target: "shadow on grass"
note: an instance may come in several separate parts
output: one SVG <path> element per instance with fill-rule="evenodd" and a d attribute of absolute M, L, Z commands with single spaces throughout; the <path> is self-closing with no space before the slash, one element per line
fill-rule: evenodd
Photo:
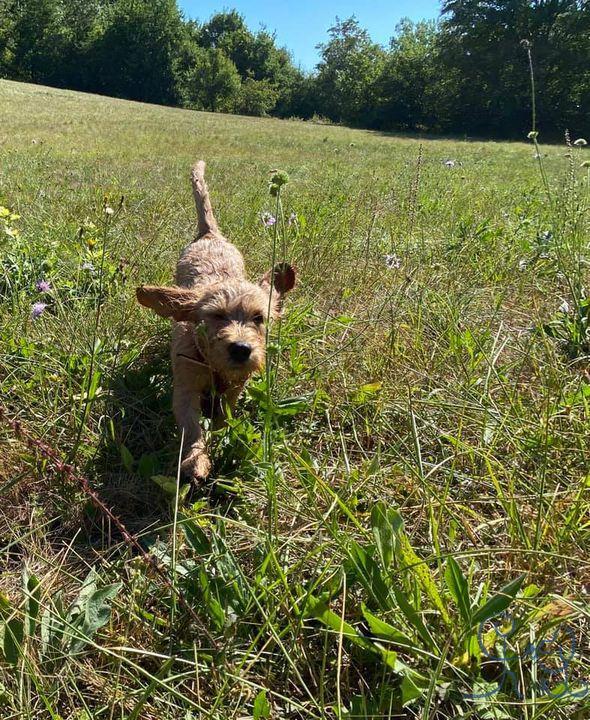
<path fill-rule="evenodd" d="M 175 477 L 178 459 L 179 442 L 172 413 L 172 378 L 169 357 L 169 339 L 158 337 L 144 349 L 141 355 L 130 363 L 119 367 L 111 378 L 109 399 L 105 411 L 100 448 L 89 466 L 89 473 L 105 502 L 121 520 L 129 531 L 141 536 L 166 524 L 169 519 L 169 504 L 162 490 L 153 480 L 154 475 Z M 89 508 L 87 515 L 94 530 L 89 535 L 93 543 L 104 531 L 104 520 L 96 510 Z M 116 534 L 116 528 L 111 528 L 111 533 Z"/>

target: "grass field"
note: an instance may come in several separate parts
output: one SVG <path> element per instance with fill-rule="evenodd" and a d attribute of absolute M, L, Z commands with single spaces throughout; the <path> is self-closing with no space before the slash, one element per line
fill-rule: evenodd
<path fill-rule="evenodd" d="M 0 717 L 127 720 L 211 718 L 586 718 L 590 709 L 589 589 L 590 309 L 586 294 L 590 229 L 590 151 L 581 144 L 543 145 L 404 138 L 307 123 L 196 113 L 0 81 L 0 391 L 2 408 L 0 474 Z M 214 469 L 210 488 L 188 496 L 176 476 L 180 440 L 170 411 L 169 325 L 134 302 L 134 288 L 141 283 L 169 283 L 179 251 L 192 237 L 196 220 L 187 172 L 196 158 L 206 159 L 213 202 L 222 229 L 242 250 L 253 278 L 270 268 L 272 248 L 298 267 L 299 282 L 271 336 L 269 374 L 253 379 L 227 429 L 210 437 Z M 291 176 L 278 201 L 268 193 L 269 172 L 278 167 Z M 137 541 L 129 538 L 83 489 L 84 477 Z M 260 220 L 265 211 L 280 218 L 271 228 Z"/>

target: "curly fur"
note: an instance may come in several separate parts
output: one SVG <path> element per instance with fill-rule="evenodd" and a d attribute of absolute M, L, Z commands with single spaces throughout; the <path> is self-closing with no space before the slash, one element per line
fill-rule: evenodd
<path fill-rule="evenodd" d="M 176 267 L 175 287 L 143 286 L 137 289 L 137 300 L 160 315 L 174 319 L 171 350 L 174 383 L 173 408 L 177 423 L 184 433 L 182 470 L 184 474 L 195 480 L 207 478 L 211 468 L 200 422 L 203 409 L 210 397 L 219 394 L 225 402 L 213 403 L 213 423 L 217 428 L 223 421 L 223 408 L 226 403 L 232 410 L 248 378 L 264 367 L 266 323 L 278 314 L 281 297 L 295 285 L 295 272 L 288 264 L 281 264 L 265 275 L 258 284 L 247 281 L 243 257 L 239 250 L 221 234 L 214 216 L 204 175 L 205 163 L 200 160 L 190 173 L 198 217 L 197 237 L 182 252 Z M 249 356 L 238 361 L 231 354 L 237 344 L 249 347 Z"/>

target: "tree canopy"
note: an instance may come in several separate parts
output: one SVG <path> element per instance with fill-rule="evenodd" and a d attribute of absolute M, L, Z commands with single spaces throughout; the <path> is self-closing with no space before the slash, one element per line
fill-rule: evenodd
<path fill-rule="evenodd" d="M 183 17 L 175 0 L 0 0 L 0 73 L 1 77 L 112 95 L 130 99 L 213 111 L 309 118 L 316 114 L 334 122 L 378 129 L 521 137 L 531 126 L 531 94 L 529 53 L 534 66 L 539 129 L 548 135 L 561 134 L 566 128 L 578 134 L 586 130 L 590 109 L 590 0 L 444 0 L 438 22 L 401 22 L 394 28 L 388 48 L 375 43 L 354 17 L 335 21 L 325 42 L 319 45 L 320 59 L 313 73 L 306 73 L 296 66 L 287 50 L 277 46 L 275 36 L 264 28 L 253 33 L 237 10 L 219 12 L 202 24 Z"/>

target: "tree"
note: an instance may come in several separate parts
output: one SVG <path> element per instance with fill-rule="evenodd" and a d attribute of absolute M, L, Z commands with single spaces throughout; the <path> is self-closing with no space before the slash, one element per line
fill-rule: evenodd
<path fill-rule="evenodd" d="M 191 66 L 186 72 L 181 83 L 181 95 L 184 106 L 196 109 L 213 111 L 230 112 L 234 111 L 239 102 L 241 82 L 239 74 L 234 64 L 220 49 L 213 47 L 206 49 L 199 46 L 194 46 Z"/>
<path fill-rule="evenodd" d="M 3 4 L 4 8 L 0 15 L 3 22 L 10 23 L 10 30 L 0 30 L 0 37 L 5 34 L 3 55 L 8 71 L 8 75 L 14 79 L 52 84 L 59 84 L 61 72 L 64 46 L 57 3 L 53 0 L 14 0 Z"/>
<path fill-rule="evenodd" d="M 261 116 L 266 115 L 275 107 L 278 97 L 278 92 L 269 80 L 256 80 L 252 78 L 248 78 L 242 83 L 236 108 L 237 112 L 248 115 Z"/>
<path fill-rule="evenodd" d="M 217 13 L 203 24 L 184 20 L 174 0 L 0 0 L 0 76 L 101 93 L 132 99 L 218 111 L 310 117 L 317 112 L 338 122 L 367 127 L 523 137 L 531 128 L 530 51 L 535 70 L 538 127 L 546 138 L 560 136 L 567 127 L 573 135 L 586 135 L 590 106 L 590 0 L 443 0 L 440 23 L 403 21 L 397 26 L 388 50 L 373 42 L 354 17 L 336 21 L 325 44 L 318 45 L 322 56 L 315 73 L 307 74 L 296 68 L 288 51 L 277 46 L 275 36 L 263 28 L 253 33 L 237 10 Z"/>
<path fill-rule="evenodd" d="M 376 92 L 376 82 L 380 75 L 385 58 L 385 52 L 380 46 L 372 42 L 366 30 L 362 29 L 355 17 L 343 21 L 337 20 L 335 25 L 329 29 L 330 38 L 329 42 L 318 46 L 321 52 L 321 60 L 317 67 L 318 71 L 317 78 L 318 105 L 321 113 L 334 120 L 367 125 L 371 125 L 374 120 L 377 103 Z"/>
<path fill-rule="evenodd" d="M 276 47 L 274 36 L 263 29 L 254 34 L 248 29 L 242 16 L 236 11 L 216 13 L 201 29 L 199 42 L 203 47 L 219 49 L 233 62 L 244 84 L 240 103 L 241 111 L 250 114 L 265 114 L 272 111 L 279 102 L 283 108 L 288 104 L 297 75 L 289 54 L 286 50 Z"/>
<path fill-rule="evenodd" d="M 439 42 L 441 63 L 452 72 L 455 82 L 453 93 L 454 111 L 449 116 L 449 126 L 460 131 L 522 136 L 531 126 L 531 104 L 528 59 L 523 41 L 529 43 L 534 58 L 540 128 L 552 134 L 564 132 L 564 121 L 581 127 L 588 109 L 589 72 L 586 59 L 590 56 L 590 5 L 584 0 L 444 0 L 442 6 L 443 20 Z"/>
<path fill-rule="evenodd" d="M 173 104 L 177 101 L 174 71 L 176 50 L 182 39 L 182 21 L 175 0 L 113 0 L 112 4 L 106 5 L 104 15 L 104 31 L 96 40 L 93 46 L 93 69 L 95 90 L 128 99 L 167 104 Z"/>
<path fill-rule="evenodd" d="M 436 22 L 424 21 L 415 24 L 408 19 L 403 19 L 398 25 L 390 42 L 390 49 L 377 82 L 378 106 L 378 122 L 380 127 L 402 129 L 431 128 L 437 121 L 435 90 L 435 79 L 437 79 L 437 50 L 436 46 L 437 30 Z"/>

